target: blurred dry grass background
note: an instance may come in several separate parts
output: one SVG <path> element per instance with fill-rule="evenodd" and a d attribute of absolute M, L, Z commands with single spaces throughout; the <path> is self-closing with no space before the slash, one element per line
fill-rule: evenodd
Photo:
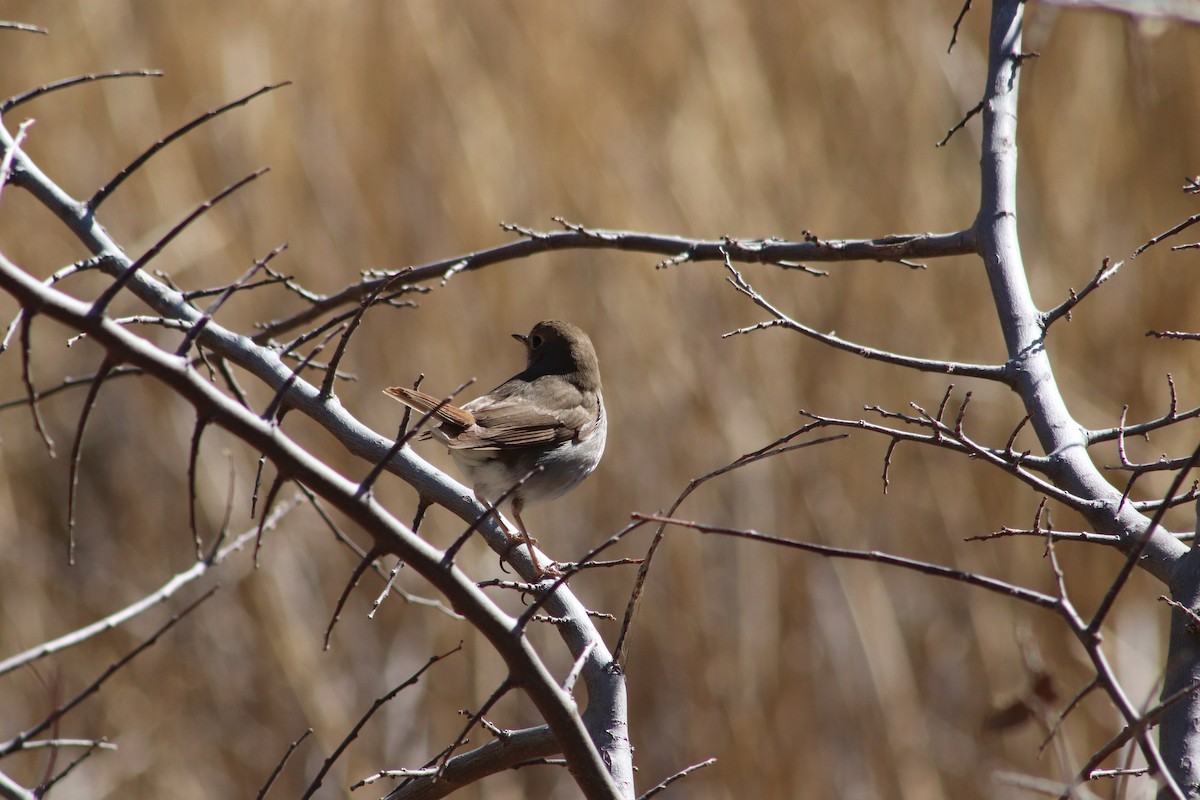
<path fill-rule="evenodd" d="M 83 197 L 154 140 L 203 110 L 283 78 L 296 84 L 221 118 L 168 149 L 109 200 L 101 221 L 138 254 L 201 200 L 262 164 L 273 172 L 204 218 L 156 261 L 186 289 L 226 283 L 278 243 L 291 243 L 276 265 L 315 291 L 335 291 L 365 269 L 419 264 L 507 241 L 499 220 L 550 228 L 552 214 L 585 224 L 701 236 L 851 237 L 968 226 L 977 201 L 978 121 L 940 150 L 932 146 L 980 94 L 988 8 L 971 10 L 953 55 L 945 54 L 958 2 L 668 0 L 643 4 L 528 2 L 9 2 L 3 17 L 49 27 L 50 37 L 0 31 L 0 96 L 82 72 L 159 67 L 165 78 L 109 81 L 45 97 L 5 121 L 36 117 L 26 149 L 68 190 Z M 1116 715 L 1096 698 L 1065 727 L 1070 753 L 1039 756 L 1036 726 L 985 734 L 982 721 L 1028 683 L 1016 638 L 1027 633 L 1067 698 L 1088 680 L 1088 669 L 1053 618 L 979 591 L 868 565 L 842 563 L 672 531 L 635 627 L 628 671 L 639 789 L 712 755 L 719 761 L 669 791 L 682 798 L 939 798 L 1019 796 L 994 781 L 995 769 L 1058 777 L 1113 733 Z M 776 331 L 722 340 L 720 334 L 761 317 L 711 263 L 656 271 L 650 256 L 591 251 L 553 254 L 457 277 L 410 310 L 372 312 L 344 364 L 359 380 L 339 385 L 342 402 L 379 431 L 393 433 L 400 411 L 379 389 L 427 373 L 426 388 L 440 393 L 475 375 L 486 388 L 515 372 L 521 355 L 506 335 L 545 317 L 571 319 L 592 333 L 601 357 L 612 428 L 604 464 L 577 492 L 526 517 L 551 554 L 569 560 L 624 525 L 630 511 L 664 509 L 690 479 L 799 426 L 798 408 L 858 417 L 864 404 L 936 406 L 947 380 L 877 366 Z M 463 724 L 455 712 L 490 695 L 501 667 L 467 627 L 425 607 L 389 600 L 373 623 L 364 618 L 380 582 L 364 580 L 324 653 L 323 628 L 354 562 L 309 509 L 296 511 L 269 537 L 257 572 L 243 556 L 220 570 L 221 593 L 66 720 L 61 735 L 111 736 L 121 752 L 95 757 L 58 791 L 58 797 L 245 797 L 256 791 L 292 739 L 314 728 L 272 795 L 294 797 L 360 713 L 436 651 L 466 646 L 370 723 L 320 791 L 325 798 L 378 769 L 417 765 L 446 745 Z M 1200 168 L 1200 31 L 1141 26 L 1101 13 L 1059 14 L 1032 7 L 1028 46 L 1042 54 L 1023 68 L 1021 226 L 1035 298 L 1047 308 L 1087 281 L 1106 254 L 1117 258 L 1196 210 L 1177 187 Z M 190 563 L 185 471 L 192 412 L 150 381 L 120 380 L 105 388 L 89 429 L 80 484 L 79 566 L 65 565 L 66 458 L 48 459 L 22 408 L 0 415 L 0 652 L 5 656 L 98 618 L 144 594 Z M 680 512 L 695 519 L 938 561 L 1046 590 L 1053 585 L 1038 542 L 963 543 L 963 537 L 1030 523 L 1038 497 L 980 465 L 908 446 L 896 451 L 888 496 L 879 491 L 885 441 L 862 435 L 742 470 L 700 490 Z M 1195 256 L 1158 249 L 1131 264 L 1050 337 L 1059 377 L 1078 420 L 1099 427 L 1162 413 L 1170 370 L 1186 408 L 1200 402 L 1194 346 L 1144 339 L 1147 328 L 1197 329 Z M 754 284 L 804 323 L 870 344 L 925 356 L 994 361 L 1004 356 L 984 276 L 975 259 L 953 259 L 921 271 L 870 263 L 831 265 L 828 279 L 747 267 Z M 0 716 L 9 735 L 39 718 L 166 619 L 166 609 L 0 682 Z M 1167 622 L 1159 585 L 1140 575 L 1121 601 L 1106 636 L 1121 676 L 1139 703 L 1155 697 Z M 39 275 L 83 254 L 40 207 L 10 188 L 0 211 L 0 248 Z M 254 456 L 209 431 L 200 480 L 203 530 L 221 525 L 229 468 L 237 470 L 234 530 L 245 529 Z M 98 351 L 39 319 L 35 375 L 41 386 L 95 369 Z M 1069 589 L 1087 611 L 1119 565 L 1116 555 L 1096 548 L 1062 546 Z M 539 767 L 492 778 L 463 797 L 575 797 L 560 770 Z M 969 429 L 1000 443 L 1023 413 L 1008 393 L 958 382 L 975 391 Z M 296 298 L 265 290 L 226 307 L 220 319 L 237 331 L 297 308 Z M 620 615 L 634 573 L 607 570 L 573 582 L 590 606 Z M 43 403 L 52 434 L 65 454 L 83 397 L 81 391 Z M 351 476 L 367 471 L 303 420 L 288 419 L 287 429 Z M 378 492 L 403 518 L 414 508 L 413 492 L 386 477 Z M 0 359 L 1 400 L 21 395 L 18 356 Z M 462 524 L 435 509 L 424 531 L 444 546 Z M 1140 458 L 1192 447 L 1193 424 L 1180 442 L 1130 443 Z M 495 557 L 476 542 L 463 557 L 481 578 L 496 573 Z M 513 727 L 534 721 L 522 702 L 505 701 L 494 720 Z M 45 762 L 26 756 L 3 769 L 28 783 Z M 568 663 L 551 631 L 538 634 L 557 669 Z M 87 275 L 66 287 L 85 293 L 98 279 Z M 448 469 L 445 453 L 426 445 L 423 454 Z M 1079 524 L 1057 509 L 1058 528 Z"/>

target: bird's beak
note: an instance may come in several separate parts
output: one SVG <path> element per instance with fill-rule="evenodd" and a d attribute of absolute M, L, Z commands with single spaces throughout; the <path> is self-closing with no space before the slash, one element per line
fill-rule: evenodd
<path fill-rule="evenodd" d="M 512 333 L 512 337 L 523 344 L 527 344 L 528 337 L 526 334 L 518 333 Z"/>

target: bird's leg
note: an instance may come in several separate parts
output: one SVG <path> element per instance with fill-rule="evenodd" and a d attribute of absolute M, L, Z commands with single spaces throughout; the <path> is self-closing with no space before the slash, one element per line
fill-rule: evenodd
<path fill-rule="evenodd" d="M 553 563 L 547 564 L 545 570 L 540 566 L 535 550 L 536 540 L 530 536 L 520 514 L 523 507 L 523 501 L 519 498 L 514 498 L 511 505 L 513 516 L 519 530 L 521 539 L 527 547 L 534 568 L 535 580 L 540 580 L 546 576 L 561 577 L 562 573 L 557 569 Z"/>
<path fill-rule="evenodd" d="M 489 514 L 494 514 L 506 536 L 507 544 L 499 558 L 499 565 L 502 572 L 508 572 L 505 566 L 505 561 L 513 548 L 523 543 L 526 540 L 519 535 L 515 536 L 511 534 L 509 524 L 502 514 L 498 506 L 478 491 L 474 494 L 479 503 L 487 508 Z"/>

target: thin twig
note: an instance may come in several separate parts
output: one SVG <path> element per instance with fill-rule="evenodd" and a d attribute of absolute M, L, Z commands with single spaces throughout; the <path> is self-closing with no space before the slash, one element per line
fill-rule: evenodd
<path fill-rule="evenodd" d="M 107 79 L 129 77 L 162 77 L 163 72 L 155 70 L 134 70 L 130 71 L 116 71 L 101 73 L 94 73 L 76 76 L 40 86 L 0 102 L 0 116 L 6 114 L 14 108 L 36 98 L 51 92 L 83 84 Z"/>
<path fill-rule="evenodd" d="M 1110 259 L 1105 257 L 1096 273 L 1081 290 L 1077 293 L 1072 289 L 1068 291 L 1068 299 L 1053 309 L 1042 314 L 1040 321 L 1043 331 L 1047 330 L 1055 321 L 1062 317 L 1066 317 L 1067 321 L 1071 321 L 1071 312 L 1080 302 L 1097 288 L 1115 275 L 1125 263 L 1120 261 L 1110 267 Z"/>
<path fill-rule="evenodd" d="M 288 479 L 281 472 L 277 474 L 267 494 L 263 509 L 263 513 L 260 521 L 253 551 L 254 569 L 260 568 L 259 555 L 262 547 L 264 534 L 266 529 L 265 522 L 271 512 L 276 496 Z"/>
<path fill-rule="evenodd" d="M 461 642 L 456 646 L 443 654 L 431 656 L 427 662 L 412 675 L 388 693 L 376 699 L 371 706 L 351 729 L 326 760 L 301 797 L 301 800 L 308 800 L 317 790 L 333 765 L 359 733 L 376 711 L 405 689 L 417 683 L 427 670 L 440 661 L 461 650 L 463 646 Z"/>
<path fill-rule="evenodd" d="M 709 758 L 704 761 L 694 764 L 670 776 L 651 789 L 639 796 L 637 800 L 649 800 L 655 795 L 664 790 L 671 784 L 698 770 L 716 763 L 717 758 Z"/>
<path fill-rule="evenodd" d="M 968 111 L 947 133 L 935 146 L 939 148 L 945 146 L 956 132 L 964 128 L 971 118 L 983 112 L 984 102 L 982 99 L 978 104 Z"/>
<path fill-rule="evenodd" d="M 358 496 L 365 496 L 386 467 L 401 449 L 420 433 L 422 426 L 437 415 L 463 391 L 475 382 L 476 378 L 472 377 L 462 383 L 449 395 L 445 397 L 431 409 L 423 414 L 412 428 L 408 428 L 411 408 L 406 405 L 396 440 L 381 459 L 377 461 L 359 485 Z M 420 377 L 416 383 L 420 384 Z"/>
<path fill-rule="evenodd" d="M 384 552 L 381 548 L 376 547 L 371 550 L 359 562 L 345 586 L 337 602 L 332 616 L 325 632 L 323 643 L 323 650 L 328 651 L 330 647 L 330 642 L 333 629 L 340 618 L 341 613 L 351 593 L 358 583 L 362 575 Z"/>
<path fill-rule="evenodd" d="M 1158 527 L 1183 481 L 1188 473 L 1200 460 L 1200 445 L 1198 445 L 1187 462 L 1186 467 L 1177 473 L 1165 495 L 1165 500 L 1158 506 L 1146 527 L 1133 541 L 1126 554 L 1126 558 L 1121 569 L 1099 604 L 1088 625 L 1089 632 L 1097 634 L 1116 600 L 1118 595 L 1128 580 L 1150 541 L 1152 534 Z"/>
<path fill-rule="evenodd" d="M 336 378 L 337 368 L 345 354 L 351 338 L 360 325 L 367 311 L 376 303 L 383 292 L 391 288 L 392 284 L 400 277 L 399 273 L 390 281 L 383 283 L 373 292 L 363 299 L 358 310 L 345 327 L 332 357 L 319 391 L 320 397 L 328 397 L 332 395 L 334 382 Z"/>
<path fill-rule="evenodd" d="M 45 35 L 49 33 L 48 29 L 38 26 L 26 23 L 21 23 L 7 20 L 5 21 L 0 21 L 0 28 L 5 29 L 37 33 Z"/>
<path fill-rule="evenodd" d="M 208 421 L 204 416 L 197 416 L 189 449 L 189 456 L 187 472 L 188 480 L 188 500 L 189 524 L 193 539 L 197 559 L 203 558 L 203 548 L 196 518 L 196 477 L 201 438 Z"/>
<path fill-rule="evenodd" d="M 214 586 L 201 596 L 172 617 L 153 634 L 130 652 L 109 666 L 100 676 L 68 702 L 60 706 L 34 727 L 23 732 L 8 742 L 0 746 L 0 758 L 22 749 L 25 742 L 49 728 L 91 695 L 97 692 L 108 679 L 137 656 L 156 643 L 163 635 L 212 596 L 219 588 Z"/>
<path fill-rule="evenodd" d="M 114 361 L 106 357 L 99 367 L 86 397 L 79 419 L 69 461 L 68 498 L 68 564 L 75 565 L 75 541 L 74 534 L 76 519 L 79 466 L 81 460 L 83 436 L 101 386 L 109 373 L 115 365 Z"/>
<path fill-rule="evenodd" d="M 85 206 L 93 212 L 103 203 L 106 198 L 140 167 L 165 147 L 197 127 L 229 110 L 246 104 L 259 96 L 285 86 L 291 85 L 292 81 L 284 81 L 276 84 L 265 86 L 249 94 L 204 113 L 154 143 L 102 186 L 85 202 Z"/>
<path fill-rule="evenodd" d="M 12 176 L 12 166 L 16 156 L 20 149 L 34 120 L 28 119 L 20 123 L 12 144 L 5 152 L 3 159 L 0 159 L 0 195 Z M 7 343 L 7 334 L 4 342 Z M 4 347 L 0 347 L 1 353 Z"/>
<path fill-rule="evenodd" d="M 4 675 L 46 657 L 63 651 L 89 640 L 95 636 L 114 629 L 175 595 L 180 589 L 206 574 L 212 567 L 220 564 L 231 554 L 241 549 L 257 535 L 256 526 L 243 533 L 211 558 L 197 562 L 190 568 L 174 576 L 158 589 L 133 603 L 91 624 L 0 661 L 0 676 Z M 274 514 L 266 521 L 266 527 L 272 528 L 301 501 L 298 496 L 277 507 Z"/>
<path fill-rule="evenodd" d="M 308 728 L 304 733 L 291 743 L 284 754 L 260 789 L 258 794 L 255 800 L 263 800 L 276 779 L 300 744 L 313 732 L 313 728 Z"/>
<path fill-rule="evenodd" d="M 114 282 L 107 287 L 96 299 L 89 313 L 93 316 L 99 316 L 104 313 L 108 305 L 133 276 L 155 257 L 172 241 L 197 219 L 220 202 L 241 188 L 270 170 L 264 167 L 229 185 L 209 200 L 203 203 L 177 224 L 123 271 Z"/>
<path fill-rule="evenodd" d="M 1007 596 L 1048 610 L 1059 611 L 1061 603 L 1059 598 L 989 577 L 931 563 L 875 551 L 864 551 L 817 544 L 760 533 L 756 531 L 708 525 L 688 520 L 673 518 L 662 515 L 633 513 L 632 517 L 636 520 L 659 523 L 692 529 L 702 533 L 742 538 L 804 551 L 827 557 L 878 563 L 961 582 Z"/>
<path fill-rule="evenodd" d="M 1200 214 L 1196 214 L 1188 218 L 1182 222 L 1168 230 L 1158 235 L 1153 237 L 1141 245 L 1132 252 L 1131 258 L 1136 258 L 1143 252 L 1149 248 L 1170 237 L 1182 231 L 1200 221 Z"/>
<path fill-rule="evenodd" d="M 960 375 L 998 382 L 1007 385 L 1013 385 L 1014 378 L 1009 368 L 1004 365 L 976 364 L 917 358 L 874 348 L 843 339 L 835 335 L 822 333 L 791 318 L 768 301 L 749 284 L 738 270 L 734 268 L 731 260 L 726 257 L 725 266 L 732 276 L 727 280 L 739 292 L 745 295 L 774 318 L 769 322 L 742 328 L 724 334 L 722 338 L 748 333 L 767 327 L 784 327 L 832 347 L 869 360 L 905 367 L 918 371 Z"/>
<path fill-rule="evenodd" d="M 326 336 L 307 354 L 301 362 L 294 367 L 291 373 L 281 384 L 264 411 L 261 417 L 265 420 L 275 416 L 276 412 L 282 409 L 284 399 L 308 363 L 324 349 L 332 338 L 345 328 L 345 323 L 328 332 Z"/>
<path fill-rule="evenodd" d="M 44 798 L 54 786 L 66 778 L 78 767 L 98 751 L 104 749 L 116 750 L 116 746 L 102 740 L 91 742 L 87 747 L 86 751 L 73 760 L 60 772 L 42 783 L 35 792 L 36 797 Z M 61 740 L 52 740 L 52 746 L 58 747 Z M 26 749 L 31 746 L 36 743 L 28 743 Z"/>
<path fill-rule="evenodd" d="M 477 712 L 472 713 L 465 710 L 460 713 L 468 717 L 468 722 L 453 742 L 445 749 L 438 765 L 437 777 L 444 775 L 450 758 L 458 748 L 467 742 L 467 737 L 471 730 L 478 724 L 497 702 L 505 696 L 514 687 L 509 678 L 505 678 L 500 684 L 480 707 Z"/>
<path fill-rule="evenodd" d="M 946 53 L 951 53 L 958 37 L 960 26 L 972 5 L 972 0 L 965 0 L 964 4 L 961 9 L 952 27 L 952 36 Z"/>
<path fill-rule="evenodd" d="M 672 516 L 690 495 L 706 482 L 744 466 L 794 450 L 845 438 L 844 434 L 810 440 L 795 444 L 790 444 L 798 437 L 804 435 L 819 427 L 817 423 L 809 423 L 757 450 L 744 454 L 730 463 L 697 478 L 692 479 L 674 501 L 665 516 Z M 628 636 L 641 601 L 655 554 L 664 539 L 666 525 L 660 523 L 642 560 L 626 608 L 613 654 L 614 662 L 625 663 L 628 650 Z"/>
<path fill-rule="evenodd" d="M 22 380 L 26 388 L 27 398 L 33 417 L 35 429 L 41 437 L 50 457 L 54 458 L 56 454 L 53 440 L 49 437 L 42 419 L 38 402 L 38 394 L 33 383 L 30 366 L 31 362 L 31 338 L 30 333 L 32 322 L 35 313 L 27 309 L 21 320 Z"/>
<path fill-rule="evenodd" d="M 186 354 L 195 340 L 205 328 L 222 305 L 236 292 L 243 288 L 251 278 L 273 258 L 285 250 L 288 245 L 284 244 L 276 248 L 261 259 L 256 260 L 252 266 L 233 283 L 226 287 L 199 317 L 188 329 L 182 341 L 176 351 L 177 355 L 182 356 Z"/>
<path fill-rule="evenodd" d="M 856 261 L 896 262 L 910 258 L 935 258 L 975 253 L 974 228 L 948 233 L 896 234 L 870 239 L 805 241 L 799 242 L 774 239 L 732 239 L 702 240 L 640 232 L 576 228 L 544 233 L 519 226 L 504 224 L 503 228 L 523 236 L 519 241 L 414 267 L 404 277 L 413 284 L 442 279 L 448 270 L 463 262 L 462 271 L 476 270 L 544 252 L 588 248 L 609 249 L 658 254 L 666 257 L 661 266 L 726 260 L 726 256 L 740 263 L 768 264 L 788 268 L 798 262 L 811 261 L 835 262 Z M 366 279 L 314 301 L 310 307 L 289 317 L 268 324 L 253 339 L 259 343 L 305 325 L 337 308 L 358 303 L 382 281 L 390 279 L 389 275 Z"/>

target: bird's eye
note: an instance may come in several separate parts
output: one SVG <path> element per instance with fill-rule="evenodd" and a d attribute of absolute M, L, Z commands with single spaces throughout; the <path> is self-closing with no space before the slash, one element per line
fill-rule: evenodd
<path fill-rule="evenodd" d="M 531 347 L 535 349 L 540 347 L 543 343 L 543 337 L 536 334 L 530 337 L 530 343 Z"/>

